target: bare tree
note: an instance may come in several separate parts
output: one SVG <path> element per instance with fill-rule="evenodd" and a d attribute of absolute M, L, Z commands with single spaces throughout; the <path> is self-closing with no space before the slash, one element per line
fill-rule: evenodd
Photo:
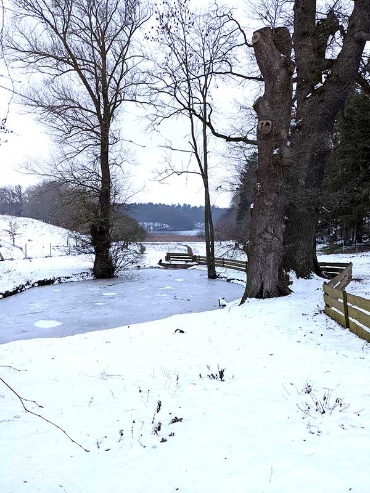
<path fill-rule="evenodd" d="M 210 157 L 209 134 L 207 124 L 214 110 L 212 92 L 216 90 L 215 77 L 228 75 L 232 72 L 235 60 L 234 50 L 243 42 L 239 39 L 239 31 L 230 18 L 230 12 L 215 5 L 204 13 L 190 11 L 186 0 L 177 0 L 172 4 L 165 2 L 156 12 L 158 27 L 153 37 L 160 45 L 160 51 L 156 59 L 156 67 L 153 74 L 156 113 L 153 119 L 153 124 L 159 124 L 166 119 L 186 117 L 189 124 L 189 150 L 184 149 L 190 160 L 194 159 L 197 165 L 197 171 L 191 171 L 188 167 L 181 169 L 169 165 L 162 175 L 163 179 L 172 174 L 195 173 L 201 176 L 204 189 L 205 219 L 205 235 L 208 277 L 215 278 L 216 274 L 214 255 L 214 228 L 212 214 L 210 183 Z M 169 145 L 168 149 L 172 151 L 177 150 Z"/>
<path fill-rule="evenodd" d="M 317 216 L 317 198 L 331 146 L 331 137 L 337 113 L 343 106 L 349 92 L 355 83 L 363 51 L 370 27 L 370 0 L 356 0 L 342 44 L 331 60 L 326 58 L 329 42 L 339 32 L 344 31 L 334 10 L 330 8 L 326 16 L 318 16 L 316 0 L 294 0 L 294 59 L 296 67 L 296 91 L 293 98 L 292 86 L 294 69 L 291 59 L 291 38 L 287 28 L 264 28 L 254 32 L 253 43 L 257 62 L 264 79 L 265 93 L 254 105 L 259 121 L 257 134 L 259 158 L 258 179 L 252 221 L 252 229 L 248 253 L 249 258 L 247 287 L 244 297 L 266 297 L 282 295 L 289 293 L 288 280 L 285 272 L 292 269 L 301 277 L 309 276 L 315 269 L 315 239 Z"/>
<path fill-rule="evenodd" d="M 94 273 L 97 278 L 112 277 L 114 270 L 109 250 L 111 245 L 113 188 L 112 169 L 121 165 L 123 158 L 118 149 L 121 141 L 117 119 L 120 108 L 130 102 L 138 102 L 140 87 L 144 82 L 139 65 L 143 58 L 141 47 L 138 43 L 140 29 L 149 16 L 144 3 L 136 0 L 12 0 L 12 28 L 7 37 L 7 47 L 13 61 L 29 75 L 33 73 L 32 88 L 24 93 L 23 101 L 32 112 L 36 112 L 62 151 L 62 155 L 54 160 L 52 173 L 58 179 L 85 190 L 95 204 L 95 212 L 90 224 L 90 231 L 95 254 Z"/>
<path fill-rule="evenodd" d="M 17 218 L 12 218 L 8 220 L 8 229 L 4 229 L 4 231 L 8 233 L 12 241 L 12 245 L 15 246 L 15 241 L 16 237 L 19 233 L 19 225 L 16 219 Z"/>

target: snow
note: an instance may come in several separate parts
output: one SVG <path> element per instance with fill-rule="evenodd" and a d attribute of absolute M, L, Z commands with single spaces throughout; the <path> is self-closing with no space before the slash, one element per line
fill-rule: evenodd
<path fill-rule="evenodd" d="M 34 323 L 35 328 L 36 327 L 46 329 L 50 328 L 54 328 L 62 324 L 61 322 L 53 320 L 40 320 Z"/>
<path fill-rule="evenodd" d="M 0 346 L 1 369 L 0 394 L 0 491 L 6 493 L 171 493 L 176 491 L 190 493 L 280 493 L 345 492 L 368 493 L 368 461 L 370 454 L 370 345 L 341 327 L 323 313 L 322 279 L 294 280 L 292 295 L 270 300 L 250 300 L 241 307 L 236 299 L 215 311 L 171 316 L 165 319 L 56 339 L 46 338 L 12 342 Z M 32 281 L 49 276 L 78 275 L 89 268 L 88 258 L 76 256 L 56 257 L 0 262 L 1 291 L 27 279 Z M 322 257 L 353 262 L 354 280 L 347 291 L 369 297 L 370 256 L 365 254 Z M 163 245 L 146 244 L 147 250 L 142 265 L 154 265 L 166 253 Z M 49 421 L 25 412 L 20 401 L 7 385 L 24 398 L 26 407 Z M 315 402 L 327 409 L 323 415 L 316 410 Z"/>
<path fill-rule="evenodd" d="M 75 247 L 81 237 L 78 233 L 74 233 L 68 230 L 51 225 L 43 222 L 28 218 L 0 215 L 0 223 L 1 239 L 0 250 L 4 258 L 22 259 L 26 256 L 31 258 L 36 257 L 44 257 L 52 255 L 65 255 L 75 252 Z M 13 247 L 13 240 L 11 232 L 13 232 L 15 247 Z"/>

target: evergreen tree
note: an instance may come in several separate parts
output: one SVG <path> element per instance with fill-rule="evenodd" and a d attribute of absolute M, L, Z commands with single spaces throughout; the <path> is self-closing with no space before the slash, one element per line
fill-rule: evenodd
<path fill-rule="evenodd" d="M 345 242 L 352 241 L 362 242 L 365 221 L 370 212 L 370 96 L 362 91 L 355 91 L 347 99 L 345 107 L 337 121 L 334 143 L 334 147 L 325 179 L 323 189 L 324 203 L 323 216 L 329 223 L 332 234 L 337 233 L 338 225 L 342 231 L 340 235 Z"/>
<path fill-rule="evenodd" d="M 253 191 L 256 185 L 257 153 L 253 152 L 249 156 L 245 157 L 242 167 L 238 172 L 238 180 L 233 186 L 235 187 L 230 207 L 220 218 L 216 223 L 217 238 L 221 240 L 233 240 L 245 247 L 249 237 L 250 229 L 251 216 L 253 208 Z"/>

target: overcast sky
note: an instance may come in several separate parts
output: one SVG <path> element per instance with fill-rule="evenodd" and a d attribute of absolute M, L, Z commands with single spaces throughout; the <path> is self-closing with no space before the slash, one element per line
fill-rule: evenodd
<path fill-rule="evenodd" d="M 134 119 L 124 125 L 123 136 L 136 144 L 128 144 L 129 149 L 132 153 L 131 162 L 126 168 L 129 177 L 131 201 L 138 202 L 160 202 L 169 204 L 186 203 L 193 205 L 202 205 L 204 201 L 202 182 L 200 176 L 190 175 L 175 176 L 162 183 L 158 181 L 157 170 L 163 169 L 165 157 L 169 153 L 162 147 L 168 138 L 173 145 L 181 146 L 181 142 L 186 146 L 186 127 L 177 122 L 171 122 L 171 128 L 164 132 L 166 138 L 155 133 L 147 133 L 145 121 L 138 119 Z M 28 161 L 47 159 L 52 146 L 43 126 L 35 121 L 31 115 L 22 113 L 22 109 L 13 102 L 9 109 L 7 125 L 14 133 L 1 136 L 3 141 L 0 146 L 0 161 L 1 165 L 0 182 L 0 187 L 10 185 L 20 184 L 25 187 L 35 184 L 40 180 L 37 176 L 27 173 L 23 166 Z M 215 206 L 226 207 L 230 204 L 230 194 L 221 186 L 231 173 L 230 167 L 222 164 L 220 156 L 215 153 L 211 157 L 214 163 L 214 172 L 215 178 L 213 188 L 219 190 L 213 193 L 213 200 Z M 182 153 L 173 153 L 172 160 L 179 168 L 187 163 L 187 155 Z M 2 116 L 6 112 L 4 91 L 0 91 L 0 111 Z"/>

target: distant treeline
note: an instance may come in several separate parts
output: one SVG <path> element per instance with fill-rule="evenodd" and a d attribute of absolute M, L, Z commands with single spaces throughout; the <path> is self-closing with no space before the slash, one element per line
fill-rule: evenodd
<path fill-rule="evenodd" d="M 192 206 L 188 204 L 179 205 L 172 205 L 152 203 L 134 203 L 121 206 L 124 212 L 128 214 L 142 224 L 149 223 L 156 223 L 164 225 L 168 225 L 170 229 L 175 231 L 201 229 L 203 228 L 204 218 L 204 207 L 196 206 Z M 213 207 L 213 219 L 215 223 L 226 213 L 227 209 L 223 208 Z"/>

